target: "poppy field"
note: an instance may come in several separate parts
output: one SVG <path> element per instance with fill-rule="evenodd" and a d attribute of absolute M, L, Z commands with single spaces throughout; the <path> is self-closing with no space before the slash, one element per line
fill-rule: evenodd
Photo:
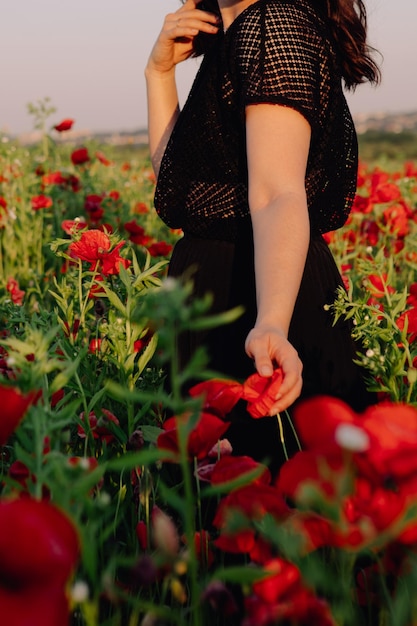
<path fill-rule="evenodd" d="M 335 318 L 352 319 L 354 334 L 362 347 L 356 358 L 379 402 L 359 415 L 336 398 L 318 397 L 300 404 L 292 424 L 300 442 L 300 451 L 286 462 L 274 481 L 266 465 L 234 455 L 227 437 L 228 415 L 237 402 L 245 402 L 253 420 L 271 406 L 282 379 L 278 369 L 270 379 L 229 380 L 208 370 L 204 345 L 182 370 L 176 359 L 176 342 L 183 329 L 203 329 L 230 322 L 240 311 L 215 316 L 210 313 L 210 297 L 192 299 L 192 284 L 165 277 L 169 255 L 181 232 L 168 229 L 152 208 L 155 180 L 146 150 L 122 152 L 92 140 L 83 145 L 62 141 L 74 120 L 63 120 L 46 131 L 41 142 L 28 148 L 4 137 L 0 149 L 0 616 L 7 626 L 407 626 L 417 624 L 417 163 L 360 164 L 357 196 L 346 226 L 325 235 L 346 284 L 327 306 Z M 288 415 L 277 415 L 278 430 Z"/>

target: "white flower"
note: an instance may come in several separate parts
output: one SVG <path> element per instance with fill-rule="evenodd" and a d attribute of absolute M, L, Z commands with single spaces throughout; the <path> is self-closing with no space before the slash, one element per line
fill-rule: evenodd
<path fill-rule="evenodd" d="M 89 587 L 85 581 L 76 581 L 73 586 L 71 590 L 71 597 L 74 603 L 80 604 L 88 600 L 89 594 Z"/>
<path fill-rule="evenodd" d="M 344 449 L 354 452 L 363 452 L 369 449 L 370 445 L 369 435 L 361 428 L 352 424 L 342 424 L 337 427 L 335 434 L 336 442 Z"/>

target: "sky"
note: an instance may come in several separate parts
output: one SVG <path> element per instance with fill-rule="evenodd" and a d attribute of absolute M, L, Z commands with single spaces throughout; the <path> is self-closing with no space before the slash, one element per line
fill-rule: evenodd
<path fill-rule="evenodd" d="M 33 120 L 27 111 L 27 105 L 49 97 L 57 110 L 49 119 L 51 126 L 65 118 L 75 119 L 74 130 L 115 131 L 145 129 L 147 122 L 144 70 L 149 53 L 163 22 L 165 14 L 177 10 L 181 2 L 176 0 L 2 0 L 2 33 L 0 39 L 0 131 L 18 135 L 33 129 Z M 359 86 L 355 93 L 347 96 L 353 115 L 378 112 L 397 113 L 417 110 L 417 84 L 414 67 L 417 56 L 417 0 L 365 0 L 368 14 L 369 42 L 382 53 L 382 84 L 376 88 L 365 85 Z M 198 60 L 192 59 L 178 67 L 178 83 L 181 103 L 185 99 L 198 66 Z"/>

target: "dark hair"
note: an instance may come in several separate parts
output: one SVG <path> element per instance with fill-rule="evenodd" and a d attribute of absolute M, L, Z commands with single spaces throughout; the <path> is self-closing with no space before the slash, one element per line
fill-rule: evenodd
<path fill-rule="evenodd" d="M 324 0 L 326 3 L 327 15 L 330 21 L 330 27 L 339 50 L 342 66 L 342 75 L 347 88 L 354 90 L 357 85 L 366 82 L 377 84 L 380 82 L 380 70 L 371 56 L 377 51 L 367 43 L 367 18 L 365 6 L 363 0 Z"/>
<path fill-rule="evenodd" d="M 380 82 L 380 69 L 372 57 L 376 50 L 367 43 L 367 18 L 365 6 L 363 0 L 312 0 L 329 21 L 332 34 L 337 46 L 341 61 L 343 79 L 347 88 L 353 90 L 359 84 L 366 82 L 377 84 Z M 201 33 L 195 40 L 195 49 L 194 56 L 198 56 L 206 51 L 213 39 Z M 220 16 L 219 6 L 217 0 L 203 0 L 197 7 Z"/>

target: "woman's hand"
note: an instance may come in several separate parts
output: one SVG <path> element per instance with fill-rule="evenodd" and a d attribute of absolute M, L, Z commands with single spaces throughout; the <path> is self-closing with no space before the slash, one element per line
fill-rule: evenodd
<path fill-rule="evenodd" d="M 302 372 L 303 366 L 297 352 L 280 329 L 270 326 L 256 326 L 249 333 L 245 343 L 246 352 L 254 361 L 257 372 L 262 376 L 267 377 L 271 376 L 274 368 L 281 367 L 284 378 L 276 399 L 276 403 L 271 407 L 270 415 L 275 415 L 289 407 L 299 397 L 302 387 Z"/>
<path fill-rule="evenodd" d="M 152 50 L 147 65 L 147 71 L 162 74 L 170 73 L 176 65 L 190 57 L 193 51 L 193 40 L 201 32 L 212 34 L 218 33 L 218 19 L 214 14 L 198 9 L 199 0 L 187 0 L 176 12 L 168 14 L 165 18 L 162 29 Z"/>

